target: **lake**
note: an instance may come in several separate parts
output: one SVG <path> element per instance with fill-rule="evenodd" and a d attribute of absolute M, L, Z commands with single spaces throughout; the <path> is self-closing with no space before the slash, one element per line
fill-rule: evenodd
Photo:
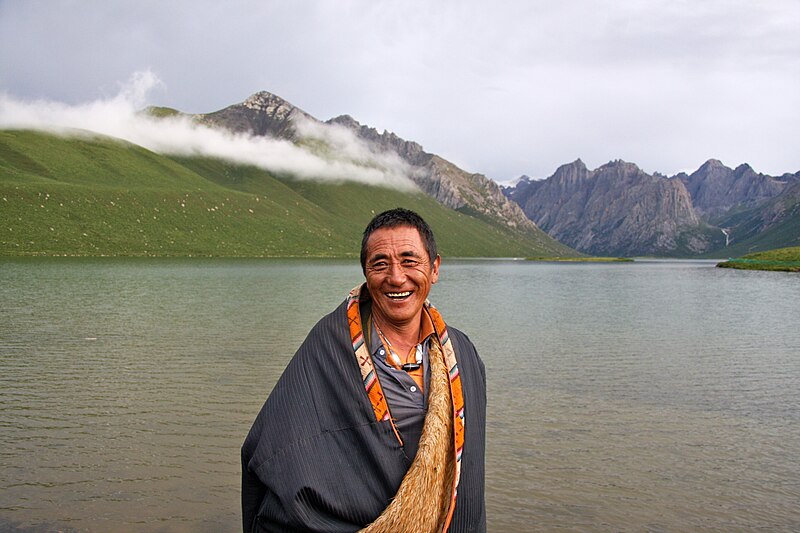
<path fill-rule="evenodd" d="M 431 298 L 448 323 L 468 333 L 484 359 L 488 374 L 487 503 L 489 531 L 799 531 L 800 522 L 800 274 L 714 269 L 714 262 L 645 260 L 622 264 L 560 264 L 502 260 L 445 260 Z M 3 258 L 0 269 L 0 531 L 107 531 L 208 532 L 240 531 L 239 448 L 259 408 L 305 334 L 322 315 L 333 309 L 362 278 L 356 261 L 233 259 L 147 259 Z"/>

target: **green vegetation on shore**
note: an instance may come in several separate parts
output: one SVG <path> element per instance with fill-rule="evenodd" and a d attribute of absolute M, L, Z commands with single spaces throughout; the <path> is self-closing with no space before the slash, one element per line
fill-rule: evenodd
<path fill-rule="evenodd" d="M 740 258 L 733 258 L 721 263 L 717 264 L 717 267 L 750 270 L 762 270 L 777 271 L 800 272 L 800 247 L 788 247 L 745 255 Z"/>
<path fill-rule="evenodd" d="M 68 137 L 34 131 L 0 130 L 0 255 L 139 256 L 356 257 L 363 228 L 375 213 L 401 205 L 418 211 L 433 227 L 443 255 L 467 257 L 487 256 L 500 257 L 537 255 L 574 256 L 578 253 L 544 235 L 513 230 L 505 226 L 448 209 L 422 193 L 351 183 L 323 183 L 275 175 L 262 169 L 205 158 L 164 156 L 123 141 L 88 134 Z"/>

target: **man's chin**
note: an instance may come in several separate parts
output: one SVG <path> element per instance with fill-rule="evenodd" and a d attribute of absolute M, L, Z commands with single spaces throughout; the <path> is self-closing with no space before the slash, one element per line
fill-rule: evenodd
<path fill-rule="evenodd" d="M 418 313 L 422 306 L 416 306 L 413 301 L 410 299 L 399 304 L 391 300 L 380 305 L 380 313 L 386 321 L 393 325 L 403 324 L 414 318 Z"/>

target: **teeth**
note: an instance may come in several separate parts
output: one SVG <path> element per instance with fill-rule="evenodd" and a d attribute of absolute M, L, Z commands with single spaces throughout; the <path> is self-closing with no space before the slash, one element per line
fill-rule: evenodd
<path fill-rule="evenodd" d="M 391 298 L 401 298 L 409 296 L 411 293 L 411 291 L 405 291 L 407 292 L 391 293 L 387 293 L 387 296 Z"/>

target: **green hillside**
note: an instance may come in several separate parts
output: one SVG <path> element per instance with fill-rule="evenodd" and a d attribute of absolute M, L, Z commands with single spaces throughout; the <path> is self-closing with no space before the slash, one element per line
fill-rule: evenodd
<path fill-rule="evenodd" d="M 716 266 L 723 268 L 729 268 L 749 270 L 766 270 L 779 271 L 800 272 L 800 247 L 789 247 L 745 255 L 741 258 L 731 259 Z"/>
<path fill-rule="evenodd" d="M 544 235 L 516 233 L 508 228 L 444 208 L 423 193 L 409 194 L 386 188 L 349 183 L 327 184 L 278 176 L 257 168 L 202 158 L 166 157 L 122 141 L 96 136 L 64 137 L 40 132 L 7 130 L 0 131 L 0 255 L 250 256 L 357 256 L 361 232 L 373 214 L 398 205 L 417 210 L 431 223 L 444 256 L 573 256 L 578 254 Z"/>

